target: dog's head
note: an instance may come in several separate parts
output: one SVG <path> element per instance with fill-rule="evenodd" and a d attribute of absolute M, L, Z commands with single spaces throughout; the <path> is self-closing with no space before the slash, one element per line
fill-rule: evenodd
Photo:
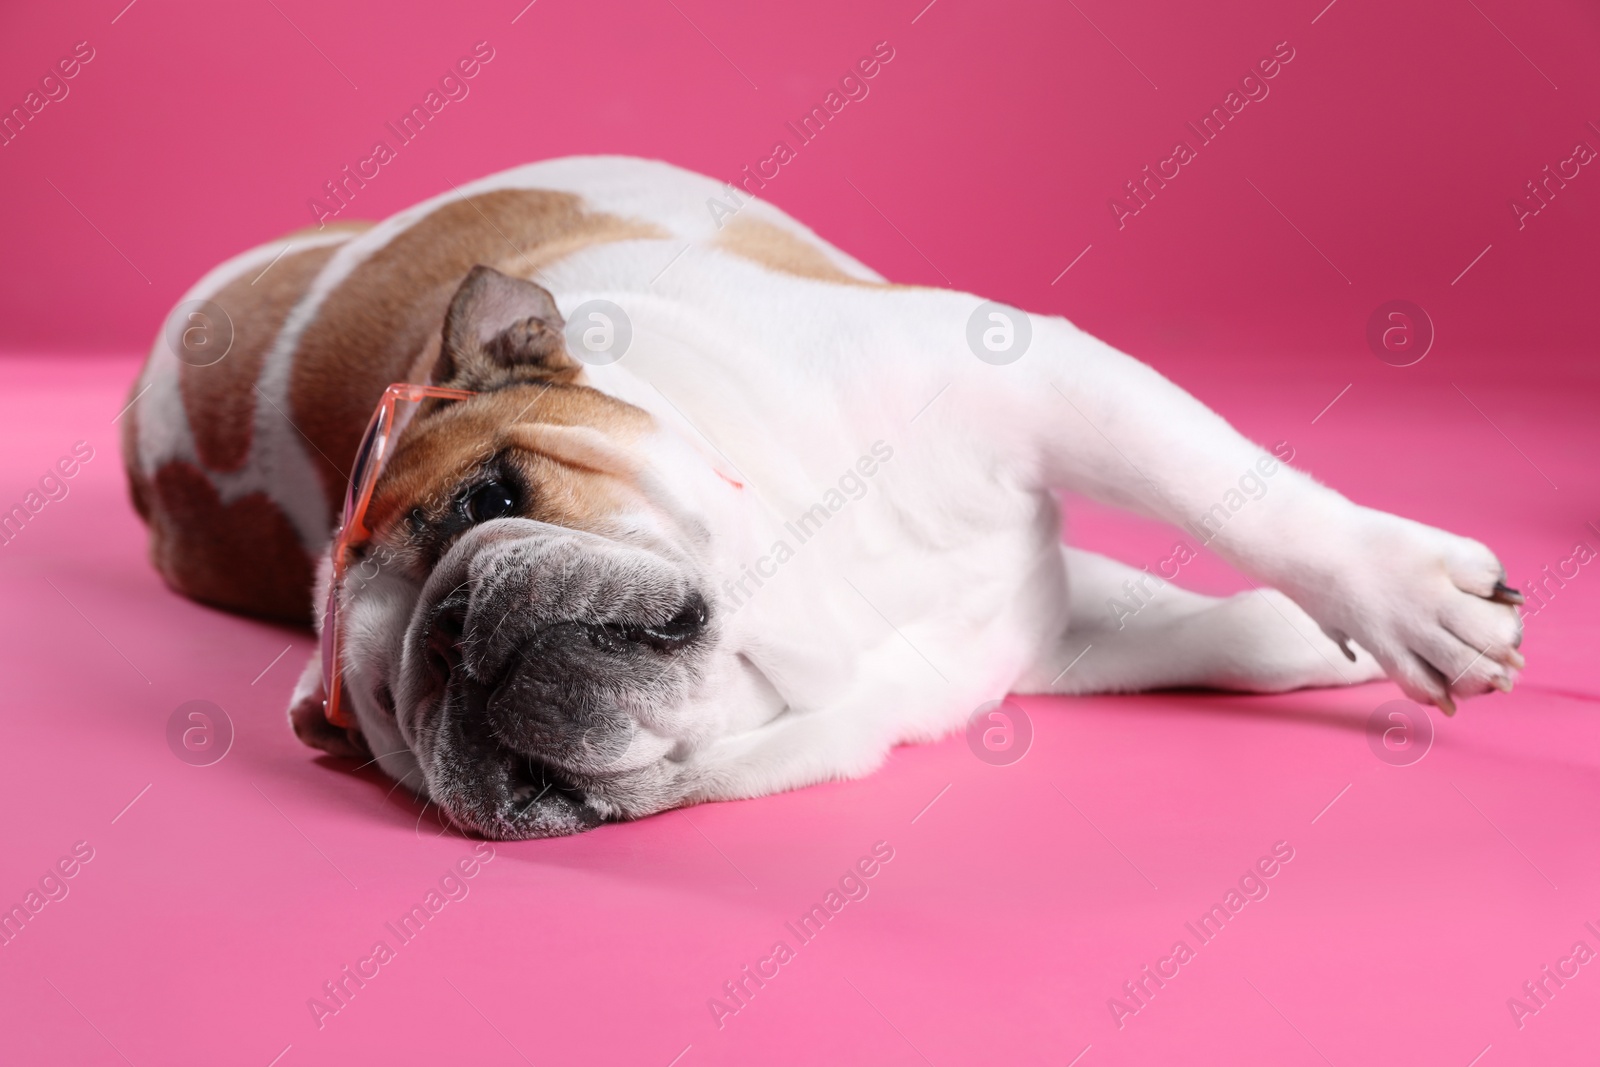
<path fill-rule="evenodd" d="M 548 291 L 480 266 L 464 280 L 448 309 L 434 381 L 478 393 L 465 401 L 428 401 L 400 433 L 367 512 L 373 538 L 351 551 L 339 596 L 345 702 L 360 726 L 347 732 L 321 721 L 321 692 L 304 681 L 290 712 L 298 734 L 309 743 L 339 753 L 367 747 L 385 771 L 430 798 L 458 825 L 492 838 L 516 839 L 576 832 L 606 819 L 635 817 L 679 804 L 690 791 L 687 756 L 724 726 L 695 711 L 696 696 L 714 675 L 719 629 L 710 594 L 708 501 L 729 490 L 710 466 L 641 411 L 584 384 L 584 367 L 565 349 L 562 318 Z"/>

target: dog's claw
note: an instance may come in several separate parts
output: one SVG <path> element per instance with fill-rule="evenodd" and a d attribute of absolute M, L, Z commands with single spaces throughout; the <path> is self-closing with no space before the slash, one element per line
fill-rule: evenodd
<path fill-rule="evenodd" d="M 1357 662 L 1358 658 L 1351 646 L 1351 638 L 1343 631 L 1326 627 L 1322 627 L 1324 634 L 1338 646 L 1345 657 L 1351 662 Z"/>
<path fill-rule="evenodd" d="M 1509 677 L 1502 675 L 1498 675 L 1492 680 L 1492 684 L 1499 690 L 1504 693 L 1510 693 L 1513 688 L 1513 682 Z"/>
<path fill-rule="evenodd" d="M 1447 716 L 1454 716 L 1456 713 L 1456 705 L 1448 695 L 1444 695 L 1435 700 L 1436 706 Z"/>
<path fill-rule="evenodd" d="M 1524 669 L 1526 661 L 1524 656 L 1519 652 L 1514 649 L 1510 652 L 1508 660 L 1509 665 L 1518 670 Z"/>
<path fill-rule="evenodd" d="M 1520 605 L 1526 602 L 1521 592 L 1508 586 L 1502 581 L 1497 581 L 1489 600 L 1510 605 Z"/>

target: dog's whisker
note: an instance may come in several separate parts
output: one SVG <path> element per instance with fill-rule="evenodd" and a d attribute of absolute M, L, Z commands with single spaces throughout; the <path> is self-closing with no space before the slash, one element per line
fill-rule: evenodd
<path fill-rule="evenodd" d="M 396 780 L 384 797 L 384 801 L 387 801 L 394 791 L 407 782 L 412 775 L 417 772 L 413 769 L 408 769 L 406 773 Z"/>
<path fill-rule="evenodd" d="M 381 759 L 387 756 L 397 755 L 408 751 L 408 749 L 402 748 L 380 754 L 365 762 L 357 766 L 354 770 L 359 771 L 377 762 Z"/>

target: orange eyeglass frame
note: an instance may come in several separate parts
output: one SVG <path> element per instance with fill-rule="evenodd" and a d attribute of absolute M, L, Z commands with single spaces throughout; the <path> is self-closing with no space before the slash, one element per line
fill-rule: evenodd
<path fill-rule="evenodd" d="M 379 476 L 391 455 L 391 440 L 398 427 L 397 406 L 402 403 L 416 404 L 428 399 L 464 400 L 478 394 L 474 391 L 411 383 L 390 383 L 379 400 L 358 447 L 347 488 L 340 526 L 335 534 L 331 549 L 332 573 L 323 614 L 320 638 L 325 717 L 335 726 L 346 728 L 356 725 L 343 707 L 338 608 L 349 549 L 367 540 L 372 534 L 364 520 Z"/>

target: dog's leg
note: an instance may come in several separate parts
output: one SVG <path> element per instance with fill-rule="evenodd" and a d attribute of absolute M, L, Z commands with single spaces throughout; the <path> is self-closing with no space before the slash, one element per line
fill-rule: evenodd
<path fill-rule="evenodd" d="M 1092 693 L 1195 686 L 1256 692 L 1278 692 L 1309 686 L 1349 685 L 1382 677 L 1382 667 L 1362 650 L 1351 663 L 1305 612 L 1280 592 L 1264 590 L 1223 598 L 1200 595 L 1103 556 L 1062 546 L 1068 589 L 1068 627 L 1012 687 L 1019 693 Z M 878 690 L 860 700 L 800 714 L 786 714 L 759 729 L 720 739 L 684 770 L 686 800 L 725 800 L 759 795 L 829 779 L 864 775 L 880 765 L 894 742 L 936 736 L 951 724 L 933 725 L 921 736 L 910 735 Z"/>
<path fill-rule="evenodd" d="M 1069 589 L 1069 627 L 1015 687 L 1021 693 L 1079 693 L 1133 691 L 1175 687 L 1204 687 L 1256 692 L 1279 692 L 1304 687 L 1355 684 L 1383 676 L 1382 667 L 1362 650 L 1353 664 L 1301 608 L 1276 590 L 1259 590 L 1221 598 L 1192 593 L 1146 570 L 1140 570 L 1100 555 L 1063 546 Z"/>
<path fill-rule="evenodd" d="M 1258 581 L 1282 590 L 1338 642 L 1352 639 L 1368 650 L 1411 698 L 1454 711 L 1453 699 L 1510 687 L 1523 658 L 1516 651 L 1521 629 L 1499 560 L 1481 543 L 1358 505 L 1284 465 L 1155 371 L 1058 319 L 1035 318 L 1034 352 L 953 399 L 949 413 L 977 414 L 989 439 L 1021 456 L 1025 476 L 1042 486 L 1071 489 L 1172 523 Z"/>

